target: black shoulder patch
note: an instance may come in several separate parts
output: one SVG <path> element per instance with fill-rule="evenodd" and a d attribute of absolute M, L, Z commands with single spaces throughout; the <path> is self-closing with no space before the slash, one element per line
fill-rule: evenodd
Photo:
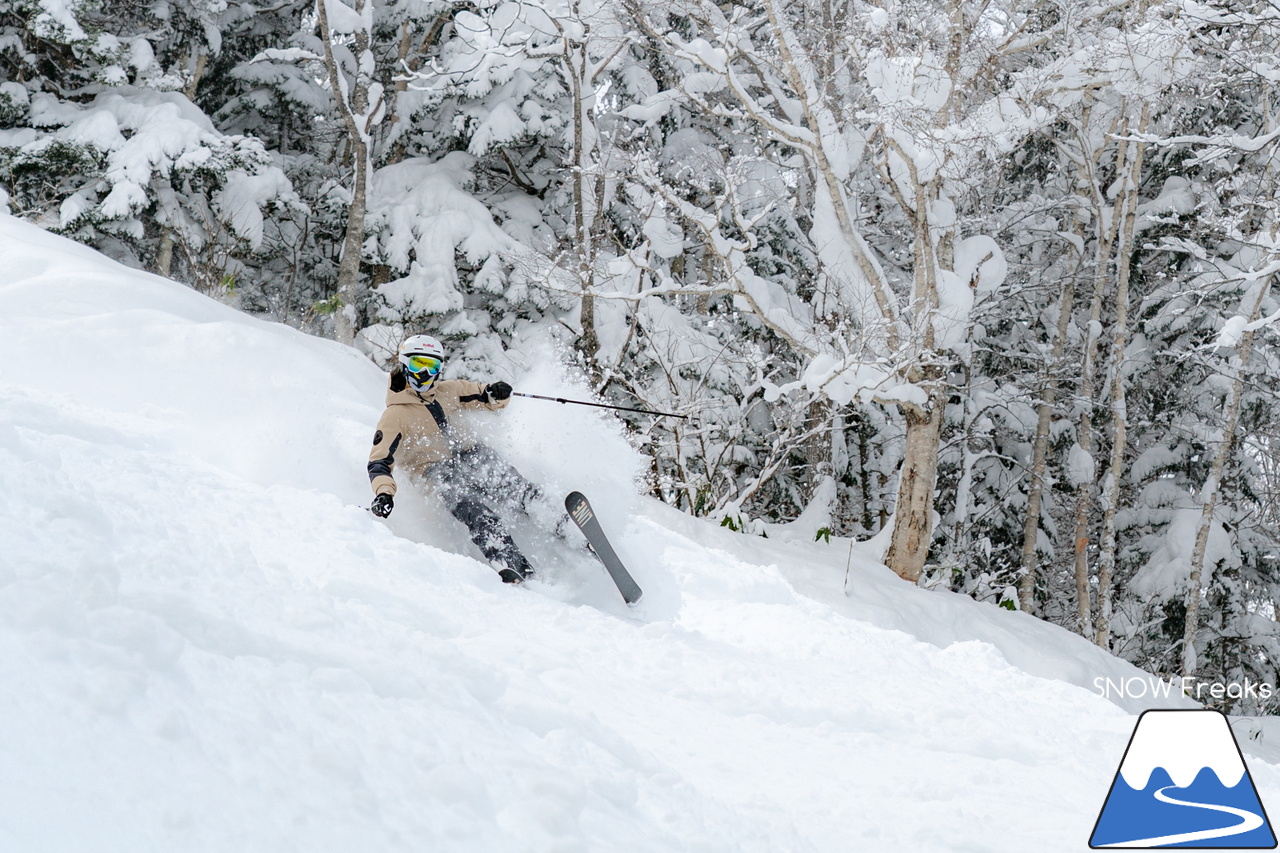
<path fill-rule="evenodd" d="M 381 430 L 377 430 L 374 436 L 373 443 L 375 446 L 381 443 L 383 437 L 383 433 Z"/>

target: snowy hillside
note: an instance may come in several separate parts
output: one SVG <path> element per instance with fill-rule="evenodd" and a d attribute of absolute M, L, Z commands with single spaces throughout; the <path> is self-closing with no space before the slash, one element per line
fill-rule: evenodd
<path fill-rule="evenodd" d="M 635 495 L 640 463 L 609 418 L 586 409 L 522 399 L 478 426 L 520 467 L 557 493 L 575 487 L 589 494 L 647 597 L 628 610 L 586 553 L 550 542 L 531 546 L 545 579 L 519 590 L 502 585 L 452 520 L 406 488 L 388 524 L 370 517 L 364 464 L 386 377 L 354 350 L 243 316 L 184 287 L 119 267 L 88 250 L 7 217 L 0 220 L 0 851 L 786 851 L 1083 850 L 1140 708 L 1112 705 L 1092 689 L 1094 678 L 1140 674 L 1077 637 L 1023 615 L 907 585 L 875 563 L 873 546 L 742 537 Z M 506 376 L 521 391 L 577 394 L 539 342 L 529 342 L 525 372 Z M 1280 803 L 1280 767 L 1250 760 L 1263 802 Z"/>

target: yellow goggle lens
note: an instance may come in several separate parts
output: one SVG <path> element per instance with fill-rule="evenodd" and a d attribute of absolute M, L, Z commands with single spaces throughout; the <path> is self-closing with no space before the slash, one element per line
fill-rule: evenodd
<path fill-rule="evenodd" d="M 442 360 L 431 356 L 415 355 L 408 359 L 407 369 L 412 373 L 417 374 L 425 372 L 432 375 L 438 374 L 442 365 Z"/>

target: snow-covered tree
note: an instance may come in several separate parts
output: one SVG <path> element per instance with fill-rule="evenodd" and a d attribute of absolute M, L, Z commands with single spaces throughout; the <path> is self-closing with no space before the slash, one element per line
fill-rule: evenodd
<path fill-rule="evenodd" d="M 221 132 L 193 99 L 209 53 L 221 44 L 214 20 L 223 8 L 166 4 L 150 7 L 10 3 L 0 8 L 0 25 L 9 35 L 3 41 L 7 70 L 3 87 L 5 133 L 0 156 L 10 207 L 48 227 L 90 243 L 127 262 L 170 270 L 174 240 L 187 252 L 192 283 L 210 290 L 232 284 L 244 261 L 262 249 L 265 219 L 297 203 L 289 182 L 260 140 Z"/>

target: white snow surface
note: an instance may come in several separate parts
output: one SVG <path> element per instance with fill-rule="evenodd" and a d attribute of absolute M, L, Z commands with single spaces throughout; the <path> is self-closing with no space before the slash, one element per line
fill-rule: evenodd
<path fill-rule="evenodd" d="M 452 520 L 406 483 L 386 524 L 369 516 L 365 460 L 386 377 L 358 351 L 242 315 L 175 283 L 120 267 L 89 250 L 6 216 L 0 220 L 0 650 L 0 850 L 40 851 L 806 851 L 1083 850 L 1142 703 L 1111 704 L 1096 693 L 1093 679 L 1144 676 L 1078 637 L 1025 615 L 903 583 L 872 559 L 872 543 L 790 541 L 736 534 L 639 496 L 633 479 L 645 468 L 614 421 L 596 410 L 517 398 L 507 410 L 478 419 L 493 445 L 554 494 L 583 489 L 647 595 L 629 610 L 592 559 L 575 545 L 530 543 L 543 579 L 518 589 L 502 585 Z M 526 370 L 511 381 L 529 393 L 583 394 L 529 343 Z M 1280 771 L 1259 759 L 1250 763 L 1263 800 L 1280 801 Z"/>

